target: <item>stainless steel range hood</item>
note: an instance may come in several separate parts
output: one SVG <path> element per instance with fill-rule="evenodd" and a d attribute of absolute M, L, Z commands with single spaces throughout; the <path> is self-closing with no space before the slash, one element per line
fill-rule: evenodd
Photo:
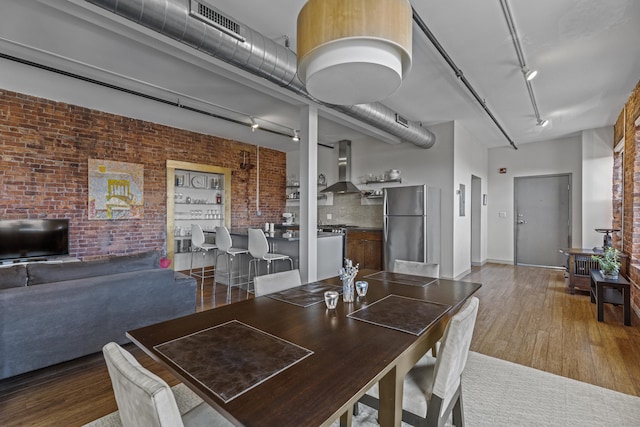
<path fill-rule="evenodd" d="M 360 191 L 351 181 L 351 141 L 347 140 L 342 140 L 338 142 L 339 151 L 338 156 L 338 182 L 321 191 L 321 193 L 339 193 L 343 194 L 350 193 L 360 193 Z"/>

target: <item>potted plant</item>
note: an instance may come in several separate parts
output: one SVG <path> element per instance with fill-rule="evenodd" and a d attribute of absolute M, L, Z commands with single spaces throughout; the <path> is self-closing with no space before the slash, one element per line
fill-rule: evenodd
<path fill-rule="evenodd" d="M 621 266 L 618 249 L 611 247 L 607 247 L 604 252 L 603 256 L 596 255 L 592 256 L 592 259 L 599 261 L 600 271 L 604 278 L 611 279 L 617 279 L 619 272 Z"/>

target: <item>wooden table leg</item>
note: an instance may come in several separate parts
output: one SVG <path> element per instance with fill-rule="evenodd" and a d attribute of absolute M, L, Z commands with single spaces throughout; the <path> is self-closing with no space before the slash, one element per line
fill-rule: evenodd
<path fill-rule="evenodd" d="M 604 287 L 601 283 L 596 283 L 596 294 L 597 314 L 597 318 L 599 322 L 603 322 L 604 320 L 603 307 Z"/>
<path fill-rule="evenodd" d="M 340 427 L 350 427 L 352 426 L 353 414 L 353 408 L 349 408 L 340 418 Z"/>
<path fill-rule="evenodd" d="M 630 286 L 626 286 L 622 288 L 624 302 L 623 305 L 624 325 L 627 326 L 631 326 L 630 305 Z"/>
<path fill-rule="evenodd" d="M 380 407 L 378 417 L 378 421 L 381 427 L 400 427 L 402 419 L 403 378 L 398 378 L 398 372 L 397 367 L 395 367 L 381 379 L 379 383 L 379 391 Z"/>

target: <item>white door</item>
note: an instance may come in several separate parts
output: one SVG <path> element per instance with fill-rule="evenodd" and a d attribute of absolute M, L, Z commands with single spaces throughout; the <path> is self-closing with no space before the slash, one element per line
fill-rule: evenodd
<path fill-rule="evenodd" d="M 528 265 L 554 267 L 562 267 L 564 262 L 564 256 L 559 252 L 560 248 L 571 247 L 571 214 L 570 206 L 571 194 L 570 183 L 571 177 L 569 173 L 565 175 L 557 175 L 515 178 L 515 260 L 517 265 Z"/>

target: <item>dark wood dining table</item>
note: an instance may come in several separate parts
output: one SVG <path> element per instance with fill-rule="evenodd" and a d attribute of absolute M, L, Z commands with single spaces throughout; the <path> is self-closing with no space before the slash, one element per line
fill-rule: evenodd
<path fill-rule="evenodd" d="M 328 426 L 340 417 L 340 425 L 351 425 L 353 405 L 370 387 L 379 382 L 381 406 L 378 417 L 381 426 L 399 426 L 401 422 L 403 378 L 411 368 L 441 337 L 448 321 L 468 298 L 480 288 L 481 284 L 369 270 L 362 270 L 356 279 L 369 281 L 367 296 L 356 298 L 353 303 L 344 303 L 341 297 L 335 310 L 326 309 L 323 296 L 324 289 L 341 289 L 338 276 L 276 295 L 254 298 L 130 331 L 126 335 L 154 359 L 162 364 L 203 399 L 236 425 L 253 426 Z M 305 304 L 297 305 L 294 298 L 303 293 Z M 317 303 L 311 303 L 315 294 Z"/>

